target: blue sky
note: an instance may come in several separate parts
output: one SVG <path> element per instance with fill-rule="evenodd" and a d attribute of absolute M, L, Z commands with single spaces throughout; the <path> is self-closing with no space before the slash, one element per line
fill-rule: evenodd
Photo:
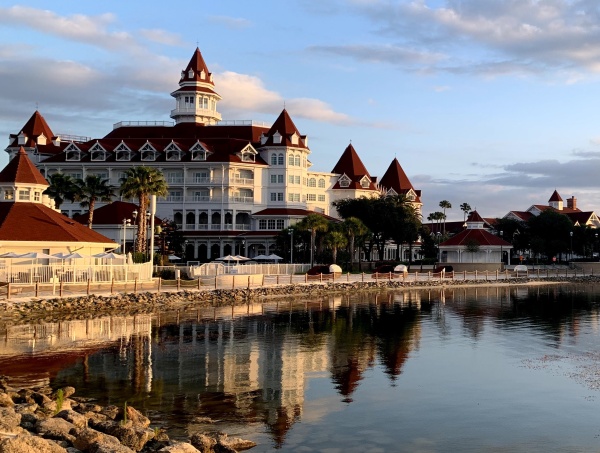
<path fill-rule="evenodd" d="M 372 175 L 381 177 L 396 156 L 415 187 L 423 191 L 424 216 L 438 209 L 439 200 L 448 199 L 455 207 L 447 212 L 449 220 L 463 219 L 458 206 L 465 201 L 486 217 L 502 216 L 509 210 L 524 210 L 532 204 L 545 204 L 555 188 L 565 199 L 574 195 L 581 209 L 600 211 L 600 114 L 596 105 L 600 95 L 600 4 L 590 0 L 277 0 L 201 2 L 185 0 L 177 2 L 77 2 L 56 0 L 52 2 L 30 1 L 0 6 L 0 133 L 5 137 L 19 130 L 37 106 L 55 133 L 101 137 L 111 130 L 113 123 L 125 120 L 168 120 L 175 101 L 168 94 L 176 89 L 179 75 L 198 45 L 215 79 L 216 89 L 224 97 L 218 107 L 224 119 L 250 119 L 273 122 L 285 105 L 302 134 L 308 134 L 314 170 L 330 171 L 350 140 Z M 6 164 L 7 156 L 0 156 L 0 168 Z"/>

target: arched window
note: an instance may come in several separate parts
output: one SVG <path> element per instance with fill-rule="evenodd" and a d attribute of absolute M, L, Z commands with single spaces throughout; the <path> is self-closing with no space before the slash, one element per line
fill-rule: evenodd
<path fill-rule="evenodd" d="M 281 152 L 278 156 L 278 165 L 284 165 L 284 156 Z"/>
<path fill-rule="evenodd" d="M 271 165 L 277 165 L 277 153 L 276 155 L 275 153 L 271 155 Z"/>
<path fill-rule="evenodd" d="M 325 188 L 325 180 L 323 179 L 319 179 L 318 183 L 318 187 L 321 188 Z"/>
<path fill-rule="evenodd" d="M 292 155 L 291 154 L 288 158 L 288 166 L 294 166 L 294 156 Z"/>
<path fill-rule="evenodd" d="M 299 155 L 297 155 L 295 156 L 294 165 L 300 167 L 301 165 L 301 160 Z"/>
<path fill-rule="evenodd" d="M 316 179 L 314 178 L 310 178 L 308 181 L 308 186 L 311 187 L 316 187 Z"/>

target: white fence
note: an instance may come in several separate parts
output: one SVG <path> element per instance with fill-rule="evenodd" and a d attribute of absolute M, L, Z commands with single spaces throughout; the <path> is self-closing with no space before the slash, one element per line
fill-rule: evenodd
<path fill-rule="evenodd" d="M 188 275 L 192 278 L 196 278 L 204 276 L 211 276 L 227 274 L 249 275 L 250 274 L 254 275 L 258 274 L 269 275 L 287 275 L 304 273 L 310 269 L 310 264 L 250 264 L 228 265 L 220 263 L 206 263 L 199 266 L 190 266 L 188 270 Z"/>
<path fill-rule="evenodd" d="M 0 268 L 0 282 L 11 283 L 64 283 L 109 282 L 148 281 L 152 279 L 152 264 L 148 262 L 139 264 L 95 265 L 65 265 L 61 264 L 41 265 L 13 265 L 8 264 Z"/>

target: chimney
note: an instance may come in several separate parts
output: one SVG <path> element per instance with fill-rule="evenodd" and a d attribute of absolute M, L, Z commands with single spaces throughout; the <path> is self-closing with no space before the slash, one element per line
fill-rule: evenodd
<path fill-rule="evenodd" d="M 577 201 L 575 197 L 573 195 L 572 197 L 567 199 L 567 206 L 569 209 L 576 210 L 577 208 Z"/>

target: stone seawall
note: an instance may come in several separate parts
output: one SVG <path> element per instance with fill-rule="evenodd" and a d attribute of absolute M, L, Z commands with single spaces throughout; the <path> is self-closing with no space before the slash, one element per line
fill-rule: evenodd
<path fill-rule="evenodd" d="M 0 317 L 17 319 L 42 317 L 46 319 L 57 320 L 82 319 L 94 315 L 116 314 L 131 315 L 156 312 L 174 309 L 184 309 L 238 305 L 267 298 L 282 297 L 315 296 L 339 292 L 372 291 L 386 289 L 447 287 L 461 286 L 518 285 L 534 283 L 600 283 L 600 276 L 583 276 L 567 279 L 563 277 L 537 278 L 514 278 L 499 282 L 480 280 L 468 280 L 464 281 L 450 280 L 422 282 L 404 282 L 397 280 L 391 280 L 363 282 L 345 282 L 283 285 L 244 289 L 220 290 L 183 290 L 174 292 L 98 295 L 65 298 L 17 300 L 0 304 Z"/>

